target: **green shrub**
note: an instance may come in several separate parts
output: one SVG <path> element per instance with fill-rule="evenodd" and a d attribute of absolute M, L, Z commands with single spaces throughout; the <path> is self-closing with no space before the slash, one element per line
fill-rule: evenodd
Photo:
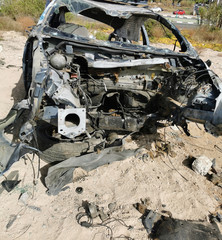
<path fill-rule="evenodd" d="M 96 32 L 95 37 L 97 37 L 95 38 L 99 40 L 103 40 L 107 41 L 109 36 L 107 33 L 101 32 Z"/>
<path fill-rule="evenodd" d="M 172 38 L 173 36 L 172 32 L 157 21 L 152 19 L 148 19 L 144 24 L 145 27 L 147 32 L 150 39 L 163 38 L 167 37 L 168 38 Z"/>
<path fill-rule="evenodd" d="M 218 5 L 215 3 L 213 4 L 211 4 L 208 8 L 202 7 L 199 10 L 201 18 L 201 19 L 205 19 L 207 20 L 209 25 L 214 28 L 222 28 L 222 5 Z"/>
<path fill-rule="evenodd" d="M 65 18 L 66 22 L 70 23 L 75 22 L 76 18 L 71 12 L 67 12 L 65 15 Z"/>
<path fill-rule="evenodd" d="M 222 5 L 218 5 L 215 3 L 216 4 L 211 4 L 211 6 L 207 12 L 207 20 L 213 25 L 218 28 L 222 28 Z"/>
<path fill-rule="evenodd" d="M 1 7 L 1 14 L 4 16 L 9 16 L 14 18 L 15 19 L 20 16 L 31 16 L 37 19 L 40 17 L 44 9 L 45 5 L 45 0 L 4 0 L 4 2 Z"/>

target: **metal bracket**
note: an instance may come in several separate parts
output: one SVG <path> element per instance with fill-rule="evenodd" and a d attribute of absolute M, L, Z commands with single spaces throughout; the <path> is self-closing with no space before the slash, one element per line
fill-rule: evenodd
<path fill-rule="evenodd" d="M 86 109 L 84 108 L 73 108 L 69 109 L 58 109 L 58 133 L 59 133 L 69 138 L 73 138 L 81 134 L 86 131 Z"/>

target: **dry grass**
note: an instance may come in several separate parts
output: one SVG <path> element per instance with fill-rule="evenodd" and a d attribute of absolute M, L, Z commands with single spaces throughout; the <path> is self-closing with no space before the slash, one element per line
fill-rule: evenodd
<path fill-rule="evenodd" d="M 156 37 L 154 38 L 158 38 L 157 39 L 165 36 L 165 34 L 163 28 L 159 25 L 156 26 L 156 27 L 152 29 L 152 35 Z"/>
<path fill-rule="evenodd" d="M 206 26 L 203 26 L 196 29 L 183 30 L 182 32 L 183 34 L 195 47 L 200 48 L 211 48 L 218 51 L 222 51 L 222 30 L 213 30 Z"/>
<path fill-rule="evenodd" d="M 12 18 L 5 16 L 4 17 L 0 17 L 0 30 L 9 31 L 13 31 L 22 32 L 24 33 L 27 29 L 28 31 L 29 27 L 35 25 L 33 18 L 29 17 L 20 17 L 16 20 L 13 20 Z"/>
<path fill-rule="evenodd" d="M 36 24 L 33 18 L 29 17 L 25 16 L 27 17 L 19 17 L 16 22 L 18 22 L 21 26 L 23 30 L 23 31 L 30 30 L 28 29 Z"/>
<path fill-rule="evenodd" d="M 12 19 L 12 18 L 6 16 L 4 17 L 0 17 L 0 30 L 9 31 L 14 30 L 12 31 L 17 31 L 21 32 L 22 31 L 22 27 L 21 24 Z"/>
<path fill-rule="evenodd" d="M 189 39 L 191 39 L 198 42 L 207 42 L 222 43 L 221 38 L 222 40 L 222 30 L 212 30 L 208 27 L 207 26 L 203 26 L 196 29 L 191 29 L 182 31 L 185 36 Z"/>

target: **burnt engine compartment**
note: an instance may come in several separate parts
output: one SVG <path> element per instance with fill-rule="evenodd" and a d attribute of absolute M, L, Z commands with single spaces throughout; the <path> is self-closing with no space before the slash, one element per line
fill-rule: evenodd
<path fill-rule="evenodd" d="M 124 133 L 145 130 L 148 132 L 152 132 L 156 130 L 156 125 L 159 120 L 167 119 L 178 125 L 185 124 L 185 121 L 180 119 L 180 108 L 186 105 L 193 108 L 210 111 L 213 111 L 215 104 L 215 94 L 218 94 L 211 81 L 205 65 L 200 59 L 192 59 L 182 56 L 169 56 L 167 57 L 156 54 L 149 54 L 118 52 L 106 51 L 98 49 L 95 50 L 78 47 L 78 48 L 67 42 L 56 42 L 52 39 L 45 41 L 45 51 L 47 55 L 50 73 L 45 86 L 45 94 L 43 97 L 39 118 L 57 127 L 54 136 L 59 137 L 60 140 L 65 138 L 76 141 L 77 139 L 90 138 L 98 131 L 108 132 L 119 131 Z"/>

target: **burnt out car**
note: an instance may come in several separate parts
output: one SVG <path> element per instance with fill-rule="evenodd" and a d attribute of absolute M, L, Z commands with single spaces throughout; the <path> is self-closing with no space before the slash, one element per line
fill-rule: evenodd
<path fill-rule="evenodd" d="M 63 169 L 72 169 L 79 165 L 89 170 L 108 162 L 121 159 L 132 154 L 129 150 L 124 156 L 120 151 L 123 141 L 118 136 L 141 131 L 149 133 L 155 133 L 159 121 L 166 120 L 181 127 L 189 135 L 186 120 L 204 123 L 213 131 L 218 133 L 222 122 L 221 107 L 221 81 L 199 57 L 196 51 L 175 26 L 161 16 L 148 9 L 117 3 L 112 3 L 104 1 L 80 0 L 59 0 L 51 2 L 42 15 L 38 23 L 31 31 L 25 47 L 23 59 L 23 72 L 25 88 L 27 92 L 27 98 L 15 105 L 6 118 L 1 121 L 0 151 L 1 155 L 1 172 L 3 173 L 24 154 L 32 152 L 38 153 L 43 160 L 50 163 L 67 162 Z M 148 20 L 156 21 L 171 33 L 179 44 L 179 48 L 175 46 L 171 49 L 154 47 L 149 41 L 149 37 L 145 26 Z M 13 140 L 9 141 L 3 136 L 7 132 L 13 133 Z M 65 176 L 64 172 L 59 176 Z"/>

